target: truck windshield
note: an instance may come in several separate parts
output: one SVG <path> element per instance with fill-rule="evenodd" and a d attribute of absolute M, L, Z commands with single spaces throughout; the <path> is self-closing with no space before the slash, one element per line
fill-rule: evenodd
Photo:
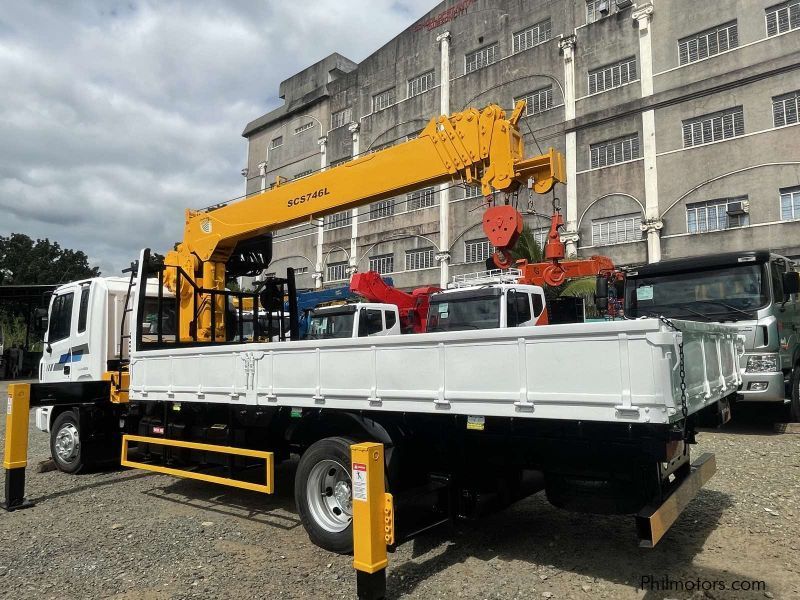
<path fill-rule="evenodd" d="M 700 318 L 710 321 L 732 321 L 755 318 L 754 311 L 769 303 L 768 289 L 763 274 L 763 266 L 759 264 L 747 264 L 728 267 L 698 270 L 699 271 L 628 278 L 625 288 L 625 311 L 627 316 L 634 318 L 644 316 L 659 315 L 678 318 Z"/>
<path fill-rule="evenodd" d="M 454 299 L 442 298 L 431 302 L 428 317 L 427 332 L 433 332 L 457 331 L 461 330 L 499 328 L 500 322 L 500 303 L 497 296 L 486 296 L 475 298 L 462 298 Z"/>
<path fill-rule="evenodd" d="M 308 332 L 306 337 L 308 339 L 349 338 L 353 335 L 354 311 L 346 313 L 333 313 L 313 315 L 309 323 Z"/>

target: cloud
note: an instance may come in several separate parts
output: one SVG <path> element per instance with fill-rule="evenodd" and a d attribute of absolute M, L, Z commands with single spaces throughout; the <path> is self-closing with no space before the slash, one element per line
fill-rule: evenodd
<path fill-rule="evenodd" d="M 0 184 L 0 236 L 14 232 L 57 240 L 62 246 L 84 250 L 106 274 L 116 273 L 136 257 L 144 245 L 163 252 L 181 237 L 184 207 L 203 207 L 241 194 L 245 187 L 239 172 L 245 163 L 246 141 L 239 134 L 247 122 L 279 105 L 278 82 L 335 51 L 358 62 L 435 6 L 431 0 L 308 0 L 304 2 L 172 2 L 152 0 L 123 2 L 13 3 L 0 16 Z"/>

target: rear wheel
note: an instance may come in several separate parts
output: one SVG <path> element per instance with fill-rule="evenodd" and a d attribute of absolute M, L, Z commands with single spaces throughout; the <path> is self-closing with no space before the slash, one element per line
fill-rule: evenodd
<path fill-rule="evenodd" d="M 313 543 L 327 550 L 339 553 L 350 553 L 353 549 L 352 526 L 352 497 L 350 445 L 354 443 L 350 438 L 332 437 L 323 439 L 313 444 L 303 455 L 299 463 L 295 480 L 295 499 L 302 523 Z"/>
<path fill-rule="evenodd" d="M 50 443 L 51 455 L 59 470 L 69 473 L 78 473 L 86 466 L 83 456 L 78 416 L 72 411 L 65 411 L 56 418 L 50 433 Z"/>

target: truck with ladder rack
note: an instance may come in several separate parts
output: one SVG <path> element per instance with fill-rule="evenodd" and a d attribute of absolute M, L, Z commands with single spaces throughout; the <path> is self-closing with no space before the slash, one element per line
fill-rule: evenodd
<path fill-rule="evenodd" d="M 356 551 L 355 566 L 374 575 L 385 562 L 365 561 L 358 548 L 384 540 L 383 529 L 353 527 L 353 519 L 379 485 L 386 493 L 386 544 L 394 546 L 437 524 L 481 515 L 543 489 L 552 505 L 572 510 L 636 515 L 642 544 L 654 546 L 715 469 L 713 454 L 691 463 L 690 449 L 698 423 L 725 418 L 727 402 L 740 385 L 737 333 L 724 325 L 653 319 L 537 326 L 546 311 L 543 294 L 512 280 L 496 286 L 470 285 L 431 296 L 427 333 L 332 339 L 298 339 L 293 269 L 259 294 L 229 291 L 224 283 L 259 261 L 268 266 L 272 230 L 459 177 L 480 183 L 488 204 L 484 228 L 504 267 L 523 218 L 513 209 L 516 190 L 525 185 L 542 194 L 563 180 L 563 157 L 555 151 L 526 160 L 517 124 L 525 105 L 520 101 L 509 118 L 497 105 L 433 119 L 417 138 L 230 204 L 187 212 L 183 241 L 164 257 L 143 249 L 127 289 L 128 332 L 120 336 L 121 347 L 129 346 L 127 360 L 107 363 L 100 379 L 49 381 L 13 389 L 10 396 L 5 460 L 7 508 L 23 507 L 25 448 L 21 413 L 38 406 L 67 407 L 74 416 L 71 441 L 81 464 L 92 460 L 91 448 L 120 447 L 123 465 L 271 494 L 275 463 L 299 456 L 294 488 L 298 512 L 311 541 L 332 552 Z M 101 311 L 89 310 L 83 333 L 79 301 L 68 302 L 57 289 L 51 304 L 47 341 L 51 347 L 61 335 L 92 335 L 107 323 Z M 289 298 L 290 341 L 272 341 L 255 320 L 252 339 L 241 335 L 243 298 L 252 296 L 254 309 L 273 314 Z M 372 452 L 385 476 L 363 488 L 362 462 L 351 461 L 351 449 L 369 441 L 381 444 L 386 453 Z M 461 301 L 482 297 L 484 287 L 492 303 L 460 306 Z M 559 277 L 557 256 L 549 272 Z M 70 304 L 69 318 L 58 311 Z M 239 314 L 229 309 L 235 296 Z"/>

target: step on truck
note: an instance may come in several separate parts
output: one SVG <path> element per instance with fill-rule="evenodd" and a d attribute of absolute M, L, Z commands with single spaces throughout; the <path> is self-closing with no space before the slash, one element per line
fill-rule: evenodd
<path fill-rule="evenodd" d="M 525 103 L 519 101 L 510 117 L 496 105 L 433 119 L 416 138 L 234 202 L 187 213 L 183 240 L 164 256 L 143 249 L 126 294 L 120 340 L 128 360 L 108 363 L 100 379 L 65 380 L 10 388 L 5 459 L 7 508 L 24 506 L 24 474 L 28 407 L 51 406 L 71 412 L 72 464 L 85 465 L 119 441 L 122 465 L 268 493 L 274 491 L 274 465 L 299 456 L 294 486 L 296 504 L 303 525 L 314 544 L 335 552 L 355 551 L 354 565 L 368 580 L 386 566 L 386 560 L 363 559 L 363 545 L 397 545 L 438 524 L 476 517 L 543 489 L 552 505 L 572 510 L 636 515 L 642 545 L 654 546 L 715 469 L 713 454 L 689 460 L 697 424 L 726 416 L 726 403 L 740 384 L 735 330 L 720 324 L 653 318 L 631 321 L 456 330 L 441 325 L 456 314 L 456 306 L 437 306 L 438 330 L 419 334 L 312 340 L 299 340 L 293 269 L 259 294 L 229 291 L 226 280 L 269 267 L 272 231 L 428 186 L 458 181 L 482 186 L 485 233 L 505 264 L 523 225 L 515 206 L 520 189 L 544 194 L 564 180 L 563 157 L 555 151 L 526 159 L 518 125 Z M 91 302 L 83 332 L 79 299 L 54 294 L 46 344 L 63 341 L 70 349 L 52 349 L 73 365 L 73 334 L 91 344 L 97 330 L 110 327 L 105 314 Z M 242 336 L 243 318 L 227 309 L 234 303 L 241 310 L 246 296 L 253 299 L 253 310 L 273 313 L 288 297 L 291 341 L 271 341 L 256 321 L 252 341 Z M 371 527 L 364 527 L 359 516 L 368 503 Z M 364 480 L 376 460 L 383 475 Z M 385 506 L 375 504 L 375 491 L 385 491 Z M 366 447 L 371 449 L 366 460 L 350 460 Z"/>
<path fill-rule="evenodd" d="M 631 269 L 626 274 L 624 289 L 624 312 L 630 319 L 662 315 L 671 318 L 723 323 L 735 328 L 743 338 L 746 350 L 739 360 L 743 384 L 737 396 L 738 402 L 784 404 L 791 420 L 800 422 L 800 306 L 798 302 L 799 282 L 795 264 L 788 258 L 766 251 L 735 252 L 664 261 Z"/>

